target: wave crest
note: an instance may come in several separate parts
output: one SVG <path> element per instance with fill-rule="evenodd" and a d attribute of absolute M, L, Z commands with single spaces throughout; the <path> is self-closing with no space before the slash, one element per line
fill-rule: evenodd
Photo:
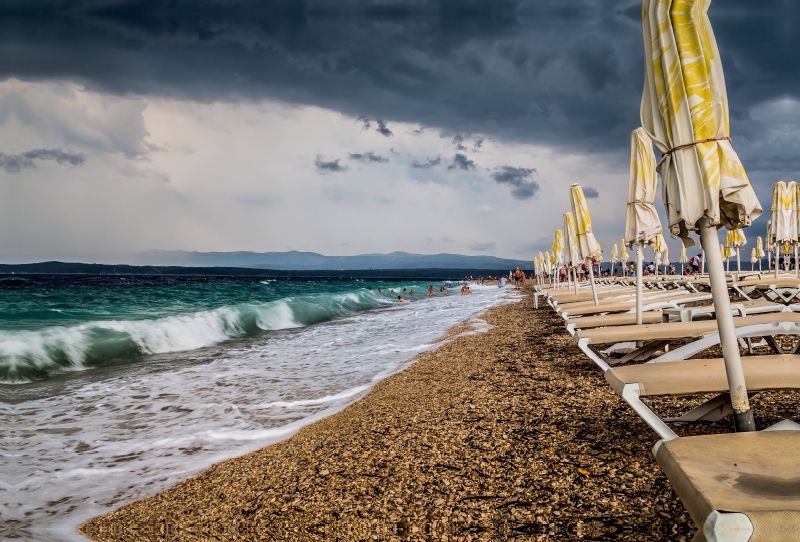
<path fill-rule="evenodd" d="M 371 291 L 359 291 L 339 294 L 325 294 L 287 298 L 266 303 L 227 306 L 211 310 L 147 320 L 97 321 L 68 327 L 54 326 L 35 331 L 0 331 L 0 383 L 8 384 L 22 383 L 59 373 L 101 366 L 112 360 L 134 359 L 144 355 L 196 350 L 239 337 L 254 335 L 261 332 L 303 327 L 390 304 L 390 299 Z"/>

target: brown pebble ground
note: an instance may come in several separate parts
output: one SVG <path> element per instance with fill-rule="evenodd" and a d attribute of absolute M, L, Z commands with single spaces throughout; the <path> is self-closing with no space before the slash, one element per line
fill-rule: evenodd
<path fill-rule="evenodd" d="M 548 308 L 534 310 L 531 295 L 519 301 L 494 307 L 481 316 L 493 327 L 486 333 L 458 336 L 435 350 L 421 355 L 411 367 L 380 382 L 367 396 L 337 414 L 307 426 L 289 440 L 219 464 L 155 496 L 135 502 L 80 526 L 80 531 L 97 540 L 559 540 L 686 540 L 696 530 L 650 452 L 658 437 L 607 386 L 600 371 L 583 356 L 564 329 L 563 321 Z M 705 426 L 704 430 L 730 430 L 727 419 L 718 428 Z M 788 413 L 770 411 L 776 420 Z M 781 396 L 771 400 L 785 406 Z"/>

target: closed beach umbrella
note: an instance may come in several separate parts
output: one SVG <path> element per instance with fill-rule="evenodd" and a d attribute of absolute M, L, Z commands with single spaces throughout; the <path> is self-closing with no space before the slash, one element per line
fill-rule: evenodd
<path fill-rule="evenodd" d="M 776 251 L 775 264 L 777 268 L 777 253 L 776 246 L 774 240 L 772 236 L 772 220 L 767 220 L 766 235 L 765 237 L 766 241 L 766 247 L 768 263 L 768 271 L 772 262 L 771 253 Z"/>
<path fill-rule="evenodd" d="M 682 241 L 680 249 L 679 262 L 681 265 L 681 275 L 683 275 L 683 270 L 685 266 L 688 262 L 688 258 L 685 246 Z"/>
<path fill-rule="evenodd" d="M 627 263 L 629 259 L 628 252 L 627 254 L 625 241 L 623 238 L 620 247 L 620 258 L 623 263 L 624 271 L 623 275 L 627 275 Z"/>
<path fill-rule="evenodd" d="M 590 214 L 586 200 L 581 187 L 577 184 L 573 184 L 570 189 L 570 200 L 576 224 L 576 233 L 580 258 L 588 264 L 594 304 L 599 305 L 597 296 L 591 259 L 601 257 L 601 250 L 593 234 Z"/>
<path fill-rule="evenodd" d="M 663 156 L 659 169 L 663 180 L 663 192 L 670 231 L 683 239 L 686 246 L 694 245 L 687 235 L 690 230 L 699 230 L 702 244 L 708 248 L 717 243 L 716 227 L 738 228 L 750 225 L 762 210 L 744 169 L 730 142 L 727 92 L 719 53 L 707 13 L 711 0 L 643 0 L 642 13 L 645 56 L 645 81 L 641 111 L 642 124 Z M 721 257 L 715 250 L 707 249 L 708 268 L 737 431 L 755 430 L 749 403 Z"/>
<path fill-rule="evenodd" d="M 637 248 L 636 259 L 636 289 L 637 293 L 636 316 L 637 325 L 642 323 L 642 274 L 643 250 L 645 245 L 654 243 L 657 237 L 663 230 L 654 203 L 657 188 L 656 165 L 652 140 L 644 129 L 640 127 L 632 131 L 630 138 L 631 144 L 631 150 L 625 236 L 622 244 Z"/>
<path fill-rule="evenodd" d="M 741 271 L 740 253 L 740 249 L 746 245 L 747 241 L 743 231 L 740 227 L 730 232 L 731 236 L 731 247 L 735 249 L 737 260 L 737 271 Z"/>
<path fill-rule="evenodd" d="M 758 236 L 756 243 L 756 256 L 758 260 L 759 266 L 759 271 L 763 270 L 762 269 L 761 264 L 761 260 L 764 258 L 765 254 L 763 247 L 762 237 Z"/>
<path fill-rule="evenodd" d="M 577 272 L 576 268 L 579 263 L 580 258 L 578 253 L 577 242 L 575 235 L 576 230 L 574 217 L 571 211 L 563 214 L 564 224 L 564 260 L 566 265 L 573 270 L 573 276 L 575 292 L 577 295 L 578 289 Z"/>
<path fill-rule="evenodd" d="M 559 283 L 558 284 L 560 270 L 560 266 L 563 265 L 563 235 L 562 230 L 556 229 L 554 233 L 553 251 L 556 258 L 556 267 L 555 272 L 556 284 L 557 288 Z"/>
<path fill-rule="evenodd" d="M 779 245 L 790 243 L 793 245 L 797 242 L 798 233 L 797 190 L 797 184 L 793 181 L 787 184 L 782 181 L 778 181 L 774 186 L 772 208 L 771 236 L 775 244 Z M 776 278 L 778 273 L 778 267 L 776 264 Z"/>
<path fill-rule="evenodd" d="M 751 251 L 751 271 L 755 270 L 754 269 L 754 265 L 758 259 L 757 255 L 757 251 L 756 248 L 752 248 Z"/>
<path fill-rule="evenodd" d="M 613 276 L 615 266 L 617 261 L 619 261 L 619 252 L 617 244 L 612 245 L 611 260 L 611 273 Z"/>
<path fill-rule="evenodd" d="M 668 254 L 668 245 L 664 244 L 662 252 L 661 251 L 662 257 L 662 265 L 664 265 L 664 275 L 668 274 L 667 273 L 667 268 L 670 264 Z"/>

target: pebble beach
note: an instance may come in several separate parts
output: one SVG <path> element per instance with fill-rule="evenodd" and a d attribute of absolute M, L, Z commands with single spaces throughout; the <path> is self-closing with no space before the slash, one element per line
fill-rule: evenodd
<path fill-rule="evenodd" d="M 438 349 L 419 355 L 408 369 L 379 382 L 367 396 L 336 414 L 306 426 L 289 440 L 225 461 L 157 495 L 134 502 L 81 525 L 81 532 L 97 541 L 142 540 L 544 540 L 584 539 L 655 540 L 689 540 L 697 530 L 650 453 L 658 438 L 609 388 L 599 371 L 577 349 L 559 317 L 548 307 L 535 310 L 527 287 L 512 302 L 490 308 L 480 317 L 490 326 L 488 331 L 470 334 L 471 323 L 454 327 Z M 764 417 L 779 419 L 796 413 L 783 412 L 787 393 L 761 394 L 755 398 Z M 724 419 L 717 430 L 729 431 L 730 420 Z M 667 398 L 658 407 L 668 410 L 673 406 Z M 715 424 L 703 425 L 703 432 L 715 431 Z M 693 426 L 685 426 L 681 434 L 691 434 Z"/>

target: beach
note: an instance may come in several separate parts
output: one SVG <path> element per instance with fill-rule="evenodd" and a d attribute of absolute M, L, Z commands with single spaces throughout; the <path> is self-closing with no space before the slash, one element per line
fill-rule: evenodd
<path fill-rule="evenodd" d="M 519 301 L 492 307 L 481 317 L 492 327 L 484 333 L 462 334 L 472 327 L 466 323 L 449 331 L 454 338 L 435 350 L 421 354 L 412 366 L 378 383 L 367 396 L 338 413 L 307 426 L 290 439 L 220 463 L 166 491 L 125 506 L 81 525 L 81 531 L 95 540 L 373 539 L 388 540 L 566 539 L 682 540 L 691 538 L 695 527 L 650 453 L 658 437 L 611 391 L 597 370 L 574 345 L 561 320 L 548 308 L 534 310 L 531 295 L 520 296 Z M 729 430 L 725 419 L 718 430 Z"/>

